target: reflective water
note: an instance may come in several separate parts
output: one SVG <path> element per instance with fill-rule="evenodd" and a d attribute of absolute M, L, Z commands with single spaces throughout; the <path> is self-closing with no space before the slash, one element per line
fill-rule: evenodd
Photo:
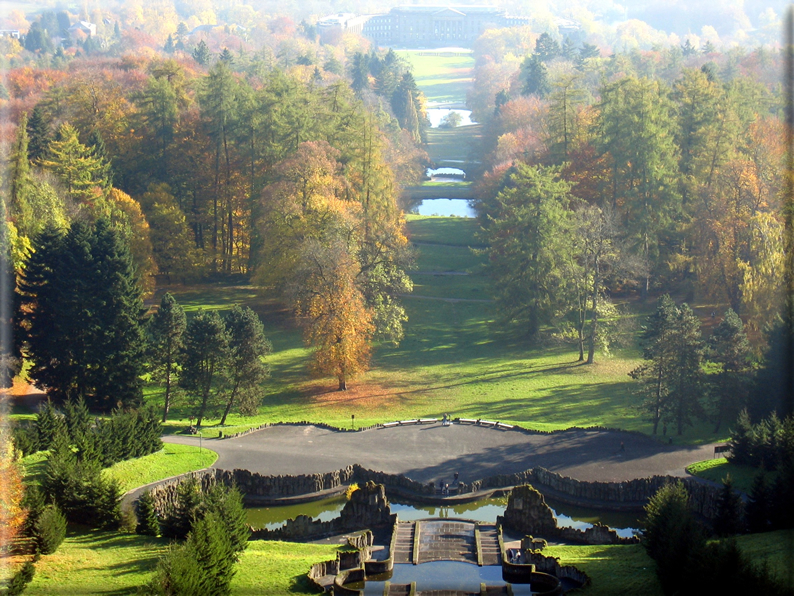
<path fill-rule="evenodd" d="M 465 178 L 465 171 L 459 168 L 445 167 L 441 167 L 435 169 L 427 168 L 426 173 L 427 176 L 437 181 L 460 181 L 460 178 Z"/>
<path fill-rule="evenodd" d="M 367 596 L 382 596 L 386 579 L 392 584 L 409 584 L 415 581 L 417 590 L 458 590 L 471 593 L 479 593 L 481 582 L 491 586 L 502 586 L 506 583 L 502 578 L 502 571 L 501 566 L 486 566 L 480 567 L 470 563 L 447 561 L 438 561 L 417 565 L 395 565 L 390 577 L 370 578 L 365 583 L 363 593 Z M 513 592 L 516 596 L 526 596 L 532 593 L 529 585 L 512 584 Z"/>
<path fill-rule="evenodd" d="M 476 211 L 471 207 L 469 199 L 452 199 L 440 198 L 438 199 L 425 199 L 413 208 L 412 212 L 419 215 L 433 216 L 433 215 L 471 218 L 476 217 Z"/>
<path fill-rule="evenodd" d="M 490 523 L 495 523 L 497 515 L 502 515 L 507 504 L 507 498 L 492 498 L 448 506 L 425 505 L 402 502 L 391 502 L 391 511 L 398 514 L 400 520 L 411 521 L 433 517 L 442 518 L 455 517 Z M 338 517 L 346 501 L 342 496 L 297 505 L 251 508 L 246 509 L 248 523 L 256 528 L 276 529 L 280 527 L 289 519 L 293 519 L 299 515 L 308 515 L 315 519 L 327 521 Z M 589 508 L 573 506 L 546 499 L 547 504 L 552 508 L 560 527 L 573 527 L 583 530 L 598 522 L 606 524 L 617 531 L 618 535 L 626 537 L 632 536 L 633 532 L 642 527 L 639 514 L 602 511 Z"/>
<path fill-rule="evenodd" d="M 437 128 L 448 114 L 452 112 L 456 112 L 461 116 L 461 120 L 459 126 L 467 126 L 477 124 L 471 120 L 471 111 L 463 109 L 437 108 L 428 108 L 426 112 L 432 128 Z"/>

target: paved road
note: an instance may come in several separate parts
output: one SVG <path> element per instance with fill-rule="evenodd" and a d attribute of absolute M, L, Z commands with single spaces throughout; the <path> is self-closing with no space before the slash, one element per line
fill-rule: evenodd
<path fill-rule="evenodd" d="M 457 471 L 462 481 L 467 482 L 501 473 L 513 473 L 540 466 L 567 476 L 590 481 L 616 481 L 656 475 L 684 476 L 687 464 L 710 458 L 713 453 L 713 445 L 696 447 L 664 445 L 646 436 L 622 432 L 573 430 L 549 435 L 535 434 L 465 425 L 442 426 L 438 423 L 430 425 L 415 425 L 348 433 L 335 432 L 311 426 L 276 426 L 233 439 L 203 441 L 204 446 L 218 452 L 219 457 L 214 467 L 225 469 L 243 468 L 266 475 L 291 475 L 332 471 L 356 463 L 374 470 L 403 474 L 420 482 L 447 480 Z M 165 441 L 184 444 L 198 444 L 198 438 L 182 436 L 168 436 Z M 620 442 L 625 444 L 625 453 L 620 452 Z"/>

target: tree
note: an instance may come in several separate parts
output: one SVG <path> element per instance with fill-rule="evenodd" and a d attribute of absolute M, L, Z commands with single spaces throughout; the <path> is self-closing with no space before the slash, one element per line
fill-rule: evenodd
<path fill-rule="evenodd" d="M 650 412 L 654 435 L 657 431 L 659 422 L 666 422 L 675 422 L 679 436 L 683 431 L 684 426 L 690 424 L 692 415 L 700 412 L 699 400 L 700 395 L 701 365 L 703 349 L 700 333 L 700 321 L 685 303 L 678 308 L 667 294 L 657 300 L 656 311 L 650 316 L 642 334 L 643 347 L 643 358 L 648 361 L 631 371 L 630 376 L 640 382 L 638 393 L 645 398 L 640 408 Z"/>
<path fill-rule="evenodd" d="M 35 381 L 49 390 L 58 401 L 82 396 L 90 407 L 109 410 L 118 403 L 133 405 L 141 402 L 144 340 L 141 325 L 145 311 L 130 254 L 119 233 L 105 220 L 100 218 L 93 227 L 76 221 L 65 236 L 56 230 L 47 229 L 33 241 L 37 251 L 31 258 L 20 285 L 24 310 L 22 325 L 25 330 L 25 350 L 32 363 L 30 374 Z"/>
<path fill-rule="evenodd" d="M 160 534 L 159 521 L 155 508 L 154 499 L 150 490 L 146 490 L 139 498 L 136 502 L 136 517 L 138 521 L 136 528 L 136 533 L 144 535 L 157 536 Z"/>
<path fill-rule="evenodd" d="M 520 67 L 519 79 L 522 84 L 521 91 L 522 95 L 536 95 L 542 98 L 546 96 L 550 91 L 547 70 L 541 59 L 535 54 L 525 58 Z"/>
<path fill-rule="evenodd" d="M 196 417 L 196 426 L 200 427 L 204 418 L 218 406 L 229 361 L 229 336 L 223 321 L 216 311 L 199 311 L 188 324 L 186 329 L 181 361 L 182 370 L 179 382 L 197 406 Z"/>
<path fill-rule="evenodd" d="M 268 367 L 262 362 L 262 358 L 271 352 L 272 348 L 264 333 L 264 328 L 258 316 L 249 308 L 235 305 L 225 318 L 225 323 L 229 338 L 229 356 L 228 391 L 224 411 L 219 425 L 224 425 L 233 406 L 237 405 L 243 413 L 256 413 L 258 390 L 269 373 Z"/>
<path fill-rule="evenodd" d="M 751 360 L 752 350 L 744 329 L 742 321 L 732 309 L 728 309 L 723 319 L 715 329 L 709 341 L 709 359 L 719 365 L 720 369 L 712 383 L 716 414 L 715 433 L 719 431 L 723 419 L 734 419 L 740 410 L 746 403 L 750 387 L 752 369 Z"/>
<path fill-rule="evenodd" d="M 355 280 L 358 273 L 358 266 L 346 246 L 338 239 L 326 246 L 317 241 L 306 244 L 301 260 L 301 268 L 293 290 L 296 314 L 305 321 L 305 342 L 315 348 L 311 366 L 313 372 L 319 376 L 331 375 L 337 378 L 339 391 L 347 390 L 347 380 L 368 369 L 370 354 L 370 340 L 375 330 L 372 321 L 372 314 L 366 306 L 363 295 L 356 286 Z"/>
<path fill-rule="evenodd" d="M 28 156 L 30 161 L 35 164 L 45 157 L 50 141 L 49 125 L 45 116 L 42 106 L 36 104 L 27 123 L 27 130 L 29 139 L 28 148 Z"/>
<path fill-rule="evenodd" d="M 714 520 L 714 530 L 717 535 L 722 537 L 735 535 L 743 530 L 744 507 L 741 497 L 736 493 L 733 487 L 733 482 L 729 474 L 727 477 L 722 480 L 723 487 L 717 505 L 717 513 Z"/>
<path fill-rule="evenodd" d="M 109 218 L 122 237 L 129 250 L 136 272 L 136 277 L 145 295 L 150 295 L 154 289 L 157 266 L 154 258 L 150 226 L 141 209 L 140 204 L 127 194 L 113 187 L 108 194 Z"/>
<path fill-rule="evenodd" d="M 356 52 L 352 58 L 350 69 L 351 87 L 359 97 L 366 90 L 370 90 L 369 71 L 369 60 L 368 55 L 361 52 Z"/>
<path fill-rule="evenodd" d="M 24 528 L 27 512 L 23 505 L 23 500 L 25 491 L 19 466 L 14 459 L 14 447 L 6 427 L 0 430 L 0 485 L 2 489 L 0 493 L 0 550 L 5 551 L 6 548 L 10 547 Z"/>
<path fill-rule="evenodd" d="M 497 307 L 505 322 L 519 324 L 530 338 L 538 333 L 542 324 L 550 323 L 559 312 L 565 310 L 563 269 L 570 246 L 565 240 L 571 224 L 570 201 L 570 184 L 559 179 L 559 169 L 517 164 L 508 172 L 502 189 L 494 198 L 491 222 L 485 231 L 489 246 L 490 273 L 494 281 Z"/>
<path fill-rule="evenodd" d="M 209 62 L 211 57 L 211 53 L 205 41 L 202 39 L 193 51 L 192 55 L 195 61 L 199 64 L 203 66 L 207 65 Z"/>
<path fill-rule="evenodd" d="M 541 62 L 548 62 L 560 55 L 561 51 L 559 43 L 555 40 L 547 32 L 543 32 L 538 38 L 535 45 L 534 53 Z"/>
<path fill-rule="evenodd" d="M 149 346 L 148 351 L 149 369 L 153 381 L 164 384 L 164 406 L 162 418 L 162 422 L 166 422 L 173 397 L 173 391 L 175 387 L 175 381 L 178 376 L 178 364 L 181 352 L 184 348 L 183 335 L 187 326 L 185 312 L 170 293 L 166 292 L 162 297 L 159 308 L 152 318 L 149 324 Z"/>
<path fill-rule="evenodd" d="M 23 113 L 17 128 L 16 137 L 12 147 L 9 166 L 8 214 L 20 233 L 26 236 L 30 236 L 34 217 L 29 201 L 32 183 L 30 170 L 29 153 L 28 121 L 27 114 Z"/>
<path fill-rule="evenodd" d="M 688 506 L 688 494 L 682 483 L 678 481 L 664 486 L 651 498 L 645 508 L 645 523 L 641 541 L 649 556 L 655 560 L 659 579 L 666 591 L 696 570 L 699 563 L 699 555 L 705 545 L 705 539 Z"/>
<path fill-rule="evenodd" d="M 66 535 L 67 523 L 66 518 L 60 510 L 55 504 L 50 504 L 45 506 L 37 519 L 35 529 L 36 547 L 38 553 L 45 555 L 54 553 L 63 541 Z"/>
<path fill-rule="evenodd" d="M 764 532 L 769 530 L 771 526 L 771 502 L 773 496 L 770 491 L 766 481 L 766 476 L 764 472 L 760 471 L 755 475 L 746 506 L 747 522 L 749 532 L 753 533 Z"/>
<path fill-rule="evenodd" d="M 80 203 L 91 205 L 102 196 L 103 189 L 109 186 L 107 175 L 107 165 L 102 159 L 95 156 L 92 150 L 79 141 L 77 130 L 67 122 L 59 127 L 57 137 L 49 145 L 47 157 L 41 160 L 41 165 L 56 174 L 65 187 L 68 197 Z"/>
<path fill-rule="evenodd" d="M 550 153 L 556 163 L 560 164 L 568 160 L 578 132 L 578 109 L 583 101 L 583 91 L 578 84 L 578 78 L 573 75 L 559 79 L 553 86 L 549 99 L 549 108 L 548 127 L 549 139 L 548 144 Z"/>

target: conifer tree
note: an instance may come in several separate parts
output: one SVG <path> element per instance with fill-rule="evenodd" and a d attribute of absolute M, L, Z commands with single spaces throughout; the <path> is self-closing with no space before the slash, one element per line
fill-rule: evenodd
<path fill-rule="evenodd" d="M 542 98 L 546 96 L 550 91 L 547 68 L 536 54 L 527 57 L 521 64 L 519 78 L 522 83 L 521 92 L 522 95 L 536 95 Z"/>
<path fill-rule="evenodd" d="M 36 427 L 38 438 L 38 450 L 46 450 L 51 448 L 57 437 L 61 434 L 68 436 L 68 430 L 66 427 L 63 416 L 57 411 L 51 401 L 48 398 L 41 406 L 36 418 Z"/>
<path fill-rule="evenodd" d="M 31 236 L 30 227 L 34 216 L 30 207 L 29 198 L 32 183 L 30 174 L 28 124 L 27 114 L 23 113 L 17 128 L 15 141 L 12 146 L 8 173 L 10 178 L 8 200 L 8 214 L 20 233 L 25 236 Z"/>
<path fill-rule="evenodd" d="M 50 137 L 49 126 L 45 116 L 44 111 L 40 105 L 36 105 L 31 114 L 27 124 L 27 130 L 29 139 L 28 146 L 28 157 L 31 163 L 37 164 L 45 157 L 50 141 Z"/>
<path fill-rule="evenodd" d="M 184 341 L 185 345 L 182 354 L 180 384 L 192 399 L 196 406 L 196 426 L 200 427 L 205 416 L 213 412 L 218 405 L 229 363 L 229 336 L 223 321 L 216 311 L 200 311 L 190 321 L 187 326 Z"/>
<path fill-rule="evenodd" d="M 107 164 L 100 158 L 95 155 L 92 150 L 79 141 L 77 130 L 67 122 L 59 127 L 57 137 L 49 144 L 47 156 L 41 160 L 41 165 L 55 173 L 64 185 L 68 196 L 78 202 L 92 204 L 98 197 L 96 189 L 104 189 L 108 187 L 107 171 Z"/>
<path fill-rule="evenodd" d="M 717 506 L 717 512 L 714 522 L 714 529 L 717 535 L 722 537 L 734 535 L 740 532 L 743 528 L 743 506 L 741 498 L 734 490 L 732 478 L 728 475 L 722 482 L 723 486 Z"/>
<path fill-rule="evenodd" d="M 150 490 L 146 490 L 136 502 L 136 514 L 138 522 L 136 529 L 136 533 L 144 535 L 154 536 L 158 536 L 160 532 L 159 524 L 159 520 L 155 509 L 153 496 Z"/>
<path fill-rule="evenodd" d="M 772 496 L 766 481 L 766 476 L 764 472 L 760 471 L 755 476 L 751 488 L 746 508 L 748 530 L 752 533 L 764 532 L 770 529 L 771 500 Z"/>
<path fill-rule="evenodd" d="M 268 367 L 262 362 L 262 358 L 271 352 L 271 345 L 265 336 L 263 326 L 258 316 L 249 308 L 236 305 L 225 317 L 225 323 L 229 338 L 229 355 L 228 390 L 225 408 L 219 424 L 224 425 L 233 406 L 237 405 L 243 413 L 255 414 L 257 405 L 256 400 L 259 394 L 259 386 L 269 374 Z"/>
<path fill-rule="evenodd" d="M 166 292 L 161 300 L 160 307 L 149 322 L 149 348 L 148 352 L 149 368 L 153 381 L 164 383 L 164 408 L 161 422 L 166 422 L 172 400 L 178 374 L 178 363 L 181 352 L 184 346 L 183 337 L 187 324 L 184 311 L 169 292 Z"/>
<path fill-rule="evenodd" d="M 199 64 L 203 66 L 208 65 L 211 55 L 209 48 L 204 40 L 201 40 L 192 53 L 194 60 Z"/>
<path fill-rule="evenodd" d="M 174 42 L 172 34 L 169 34 L 167 38 L 166 42 L 164 46 L 164 52 L 168 54 L 173 54 L 175 50 Z"/>
<path fill-rule="evenodd" d="M 718 432 L 724 419 L 732 419 L 745 404 L 749 393 L 752 369 L 751 364 L 751 346 L 745 333 L 742 321 L 732 309 L 727 310 L 723 319 L 714 331 L 709 341 L 710 359 L 720 365 L 720 370 L 713 382 L 715 399 L 716 421 L 714 432 Z"/>

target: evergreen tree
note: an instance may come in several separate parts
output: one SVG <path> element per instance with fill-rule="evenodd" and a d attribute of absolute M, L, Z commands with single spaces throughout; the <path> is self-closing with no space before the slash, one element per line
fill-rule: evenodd
<path fill-rule="evenodd" d="M 216 311 L 200 311 L 190 321 L 187 326 L 184 340 L 185 346 L 182 354 L 180 382 L 197 407 L 196 414 L 197 421 L 196 426 L 200 427 L 204 417 L 214 411 L 218 404 L 228 367 L 229 357 L 229 336 L 223 321 Z"/>
<path fill-rule="evenodd" d="M 538 38 L 536 42 L 534 53 L 541 62 L 548 62 L 560 55 L 561 51 L 559 43 L 555 40 L 546 32 L 543 32 Z"/>
<path fill-rule="evenodd" d="M 175 382 L 178 375 L 178 362 L 180 354 L 184 346 L 183 337 L 187 324 L 184 311 L 170 293 L 166 292 L 161 300 L 160 307 L 151 320 L 149 326 L 149 348 L 148 352 L 149 368 L 152 380 L 164 384 L 164 406 L 162 422 L 166 422 L 173 397 L 173 392 L 176 387 Z"/>
<path fill-rule="evenodd" d="M 770 522 L 771 504 L 772 496 L 767 485 L 765 472 L 761 471 L 755 475 L 749 496 L 746 509 L 748 530 L 752 533 L 764 532 L 770 530 Z"/>
<path fill-rule="evenodd" d="M 748 411 L 744 408 L 740 412 L 730 432 L 731 436 L 729 442 L 730 450 L 730 454 L 728 458 L 732 463 L 751 465 L 755 464 L 753 450 L 754 452 L 754 431 Z"/>
<path fill-rule="evenodd" d="M 83 398 L 80 397 L 76 400 L 69 399 L 64 405 L 64 418 L 70 441 L 77 449 L 83 458 L 92 458 L 96 457 L 95 450 L 94 438 L 91 426 L 91 419 L 89 411 Z"/>
<path fill-rule="evenodd" d="M 163 49 L 165 53 L 169 54 L 173 54 L 175 50 L 174 42 L 173 37 L 171 34 L 169 34 Z"/>
<path fill-rule="evenodd" d="M 233 406 L 237 405 L 243 413 L 252 414 L 256 412 L 262 383 L 269 374 L 268 367 L 262 362 L 262 358 L 271 352 L 272 346 L 265 336 L 263 326 L 258 316 L 249 308 L 235 305 L 225 318 L 226 329 L 229 337 L 229 356 L 228 389 L 225 408 L 219 424 L 224 425 Z"/>
<path fill-rule="evenodd" d="M 673 586 L 680 587 L 681 577 L 690 577 L 698 568 L 700 554 L 706 545 L 702 531 L 695 521 L 688 505 L 688 494 L 681 481 L 662 487 L 649 501 L 645 508 L 645 528 L 642 535 L 642 543 L 650 557 L 655 560 L 659 579 L 666 593 L 672 593 Z"/>
<path fill-rule="evenodd" d="M 28 121 L 27 114 L 23 113 L 17 128 L 15 140 L 12 147 L 9 162 L 9 173 L 10 180 L 8 198 L 8 214 L 16 226 L 18 232 L 24 236 L 31 236 L 31 228 L 34 218 L 29 199 L 32 184 L 30 171 L 29 152 Z"/>
<path fill-rule="evenodd" d="M 45 555 L 54 553 L 63 541 L 66 535 L 67 523 L 66 518 L 56 505 L 50 504 L 44 507 L 37 519 L 35 527 L 35 534 L 37 553 Z"/>
<path fill-rule="evenodd" d="M 38 450 L 46 450 L 51 448 L 58 435 L 61 434 L 68 436 L 68 431 L 65 425 L 64 418 L 55 408 L 51 401 L 48 399 L 42 403 L 36 417 L 36 429 L 38 437 Z"/>
<path fill-rule="evenodd" d="M 733 482 L 729 474 L 722 482 L 723 486 L 717 506 L 717 512 L 714 522 L 714 530 L 717 535 L 722 537 L 734 535 L 742 531 L 743 527 L 743 513 L 744 507 L 741 498 L 733 488 Z"/>
<path fill-rule="evenodd" d="M 163 537 L 181 539 L 186 538 L 192 527 L 193 523 L 200 515 L 204 497 L 196 477 L 190 477 L 178 484 L 174 501 L 170 503 L 161 521 L 161 533 Z"/>
<path fill-rule="evenodd" d="M 567 60 L 574 60 L 577 56 L 576 44 L 570 36 L 564 38 L 560 53 L 563 58 Z"/>
<path fill-rule="evenodd" d="M 569 156 L 574 145 L 574 141 L 578 131 L 578 115 L 577 110 L 583 101 L 583 91 L 579 85 L 577 76 L 561 77 L 553 86 L 553 90 L 549 96 L 549 113 L 548 122 L 549 152 L 557 165 L 569 160 Z"/>
<path fill-rule="evenodd" d="M 159 521 L 154 505 L 154 500 L 151 491 L 146 490 L 136 502 L 136 514 L 138 522 L 136 528 L 136 533 L 144 535 L 154 536 L 158 536 L 160 532 Z"/>
<path fill-rule="evenodd" d="M 28 559 L 9 581 L 5 596 L 18 596 L 24 593 L 28 585 L 32 580 L 35 574 L 35 562 Z"/>
<path fill-rule="evenodd" d="M 218 58 L 221 61 L 226 63 L 231 66 L 234 61 L 234 57 L 227 47 L 223 49 Z"/>
<path fill-rule="evenodd" d="M 543 98 L 550 92 L 547 70 L 541 59 L 535 54 L 525 58 L 520 67 L 519 79 L 522 85 L 521 90 L 521 95 L 536 95 Z"/>
<path fill-rule="evenodd" d="M 704 348 L 701 336 L 700 321 L 687 304 L 682 304 L 677 310 L 674 333 L 672 339 L 673 366 L 669 380 L 670 384 L 669 401 L 663 420 L 675 423 L 678 436 L 682 435 L 684 427 L 693 425 L 693 417 L 699 417 L 702 413 L 700 398 L 702 394 L 702 371 L 701 367 Z"/>
<path fill-rule="evenodd" d="M 194 60 L 199 64 L 203 66 L 207 65 L 210 61 L 211 55 L 209 48 L 204 40 L 201 40 L 192 53 Z"/>
<path fill-rule="evenodd" d="M 350 75 L 351 79 L 351 87 L 359 98 L 364 91 L 370 89 L 368 56 L 360 52 L 356 52 L 353 56 L 351 63 Z"/>
<path fill-rule="evenodd" d="M 57 137 L 49 144 L 47 156 L 41 160 L 41 165 L 55 173 L 64 185 L 68 197 L 77 201 L 91 204 L 98 198 L 97 189 L 105 189 L 109 185 L 107 177 L 108 171 L 107 164 L 100 158 L 96 157 L 91 149 L 82 144 L 79 140 L 77 130 L 67 122 L 59 127 Z"/>
<path fill-rule="evenodd" d="M 36 105 L 33 110 L 27 124 L 27 130 L 29 139 L 28 144 L 28 156 L 30 161 L 35 164 L 41 161 L 46 155 L 50 140 L 49 124 L 46 119 L 44 110 L 40 105 Z"/>
<path fill-rule="evenodd" d="M 564 240 L 571 228 L 570 195 L 571 184 L 559 178 L 559 169 L 525 165 L 519 163 L 510 170 L 501 191 L 497 194 L 490 209 L 491 222 L 487 230 L 487 235 L 497 307 L 505 321 L 518 325 L 530 336 L 537 334 L 543 324 L 549 324 L 564 308 L 565 300 L 563 263 L 567 261 L 570 245 Z"/>
<path fill-rule="evenodd" d="M 733 419 L 745 404 L 748 396 L 752 373 L 751 362 L 752 349 L 745 333 L 742 321 L 733 310 L 729 309 L 709 340 L 710 360 L 719 364 L 720 370 L 713 382 L 715 399 L 716 421 L 714 432 L 719 432 L 723 419 Z"/>

